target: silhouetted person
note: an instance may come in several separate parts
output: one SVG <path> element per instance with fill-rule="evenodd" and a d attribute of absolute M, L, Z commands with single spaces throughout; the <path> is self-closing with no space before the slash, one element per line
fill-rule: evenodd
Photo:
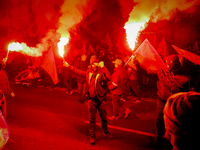
<path fill-rule="evenodd" d="M 110 138 L 112 138 L 112 137 L 108 131 L 107 123 L 107 119 L 106 114 L 107 116 L 106 109 L 106 95 L 108 91 L 107 83 L 110 79 L 111 77 L 109 72 L 106 67 L 105 67 L 103 62 L 99 62 L 94 54 L 92 57 L 91 55 L 90 62 L 91 66 L 87 71 L 79 70 L 65 62 L 64 63 L 64 67 L 69 67 L 71 71 L 77 75 L 81 76 L 86 78 L 86 85 L 87 85 L 86 89 L 89 101 L 88 102 L 89 117 L 90 121 L 89 125 L 90 137 L 90 144 L 95 144 L 96 134 L 95 136 L 96 119 L 96 114 L 98 109 L 98 111 L 101 119 L 101 123 L 104 135 Z"/>
<path fill-rule="evenodd" d="M 173 146 L 173 150 L 195 150 L 200 149 L 200 143 L 199 145 L 200 137 L 200 123 L 199 119 L 200 113 L 200 93 L 194 92 L 195 91 L 191 91 L 189 92 L 185 92 L 177 93 L 169 97 L 165 106 L 164 111 L 164 119 L 166 132 L 165 134 L 165 138 L 169 139 L 172 146 Z"/>

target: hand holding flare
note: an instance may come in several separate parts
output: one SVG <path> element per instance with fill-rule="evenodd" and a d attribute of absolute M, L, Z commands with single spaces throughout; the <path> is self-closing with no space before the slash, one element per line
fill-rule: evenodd
<path fill-rule="evenodd" d="M 65 67 L 69 67 L 69 65 L 63 58 L 63 66 Z"/>
<path fill-rule="evenodd" d="M 126 62 L 124 66 L 126 66 L 126 65 L 130 63 L 128 62 L 132 62 L 133 63 L 137 60 L 136 55 L 137 54 L 133 54 Z"/>

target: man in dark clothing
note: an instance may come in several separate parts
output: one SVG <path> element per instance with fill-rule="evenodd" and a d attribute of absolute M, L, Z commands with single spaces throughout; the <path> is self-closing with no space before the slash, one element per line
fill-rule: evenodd
<path fill-rule="evenodd" d="M 100 64 L 94 55 L 92 55 L 90 60 L 91 66 L 87 71 L 79 70 L 74 67 L 70 65 L 66 62 L 64 62 L 64 66 L 67 67 L 69 67 L 72 72 L 77 75 L 84 77 L 86 77 L 86 89 L 88 96 L 89 99 L 88 104 L 89 116 L 90 122 L 89 126 L 90 134 L 90 144 L 95 144 L 96 134 L 95 136 L 96 117 L 97 109 L 99 112 L 99 116 L 100 114 L 102 128 L 104 132 L 103 134 L 108 137 L 111 138 L 113 138 L 112 137 L 108 131 L 107 123 L 106 110 L 106 95 L 108 91 L 107 83 L 111 78 L 110 74 L 106 67 L 105 67 L 103 62 L 100 62 Z"/>
<path fill-rule="evenodd" d="M 144 74 L 148 77 L 156 80 L 157 82 L 157 94 L 158 98 L 156 112 L 156 125 L 155 144 L 155 148 L 156 150 L 160 150 L 162 147 L 162 138 L 164 135 L 165 128 L 164 123 L 163 114 L 163 110 L 168 97 L 175 93 L 182 91 L 186 91 L 188 90 L 188 86 L 187 84 L 189 80 L 186 76 L 182 75 L 181 66 L 178 57 L 174 54 L 170 55 L 166 58 L 166 63 L 167 69 L 161 69 L 156 72 L 151 72 L 153 73 L 148 72 L 147 74 L 146 70 L 142 69 L 139 64 L 136 57 L 135 58 L 134 62 L 135 62 L 137 68 Z"/>
<path fill-rule="evenodd" d="M 126 68 L 123 67 L 123 63 L 121 59 L 116 59 L 114 62 L 115 67 L 114 72 L 112 75 L 110 85 L 109 83 L 109 88 L 111 92 L 112 96 L 113 111 L 113 115 L 114 116 L 107 118 L 111 120 L 115 120 L 119 119 L 118 111 L 118 107 L 122 108 L 123 109 L 125 114 L 124 118 L 127 118 L 131 111 L 129 108 L 125 107 L 124 103 L 121 99 L 120 101 L 121 96 L 125 94 L 125 92 L 128 80 L 128 73 L 126 69 Z"/>
<path fill-rule="evenodd" d="M 86 78 L 84 77 L 76 76 L 76 80 L 78 88 L 79 94 L 80 97 L 78 101 L 81 103 L 85 102 L 84 101 L 84 99 L 86 92 Z M 82 70 L 86 71 L 88 68 L 88 64 L 86 60 L 87 59 L 87 55 L 86 54 L 82 54 L 81 57 L 80 61 L 79 59 L 75 62 L 74 67 L 80 70 Z"/>
<path fill-rule="evenodd" d="M 74 92 L 74 91 L 70 84 L 70 80 L 72 80 L 72 77 L 71 72 L 69 68 L 64 67 L 63 69 L 64 75 L 64 84 L 66 88 L 67 92 L 66 90 L 66 94 L 70 95 L 71 96 Z"/>
<path fill-rule="evenodd" d="M 133 91 L 133 93 L 134 91 L 137 98 L 137 100 L 135 100 L 136 103 L 141 102 L 141 94 L 139 82 L 138 73 L 136 66 L 132 63 L 131 62 L 127 64 L 127 69 L 129 77 L 129 81 L 128 82 L 130 83 L 130 87 Z"/>

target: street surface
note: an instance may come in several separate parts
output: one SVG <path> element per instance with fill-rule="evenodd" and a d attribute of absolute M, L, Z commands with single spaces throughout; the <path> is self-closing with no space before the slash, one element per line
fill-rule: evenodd
<path fill-rule="evenodd" d="M 112 121 L 108 120 L 108 125 L 110 133 L 115 137 L 112 140 L 104 136 L 100 124 L 100 118 L 97 113 L 97 123 L 96 136 L 97 136 L 95 145 L 90 145 L 89 140 L 89 123 L 87 106 L 87 102 L 81 105 L 78 101 L 78 94 L 76 93 L 71 96 L 68 96 L 64 88 L 56 88 L 55 90 L 51 90 L 42 86 L 22 89 L 17 85 L 11 85 L 16 95 L 14 98 L 10 97 L 7 97 L 7 113 L 8 111 L 7 121 L 10 132 L 10 137 L 3 150 L 94 150 L 148 150 L 152 150 L 154 144 L 155 122 L 155 111 L 156 107 L 155 90 L 151 88 L 144 89 L 142 94 L 143 98 L 141 103 L 134 103 L 134 97 L 127 100 L 126 104 L 132 111 L 130 115 L 127 119 L 122 118 L 117 121 Z M 112 106 L 110 94 L 108 94 L 107 107 L 107 112 L 108 116 L 112 116 Z"/>

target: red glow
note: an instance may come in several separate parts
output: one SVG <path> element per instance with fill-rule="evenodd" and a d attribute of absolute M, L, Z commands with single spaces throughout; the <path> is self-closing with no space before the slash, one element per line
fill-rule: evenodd
<path fill-rule="evenodd" d="M 62 38 L 61 37 L 60 42 L 58 42 L 57 46 L 58 44 L 58 52 L 61 57 L 65 56 L 64 55 L 64 46 L 68 43 L 69 39 L 70 38 Z"/>
<path fill-rule="evenodd" d="M 136 44 L 139 31 L 141 31 L 143 28 L 144 30 L 144 28 L 146 21 L 142 22 L 131 22 L 133 23 L 127 22 L 124 27 L 126 29 L 127 41 L 129 45 L 129 47 L 133 50 L 135 48 L 135 44 Z"/>
<path fill-rule="evenodd" d="M 12 42 L 14 43 L 10 43 L 8 46 L 8 51 L 14 51 L 19 52 L 23 54 L 30 55 L 28 56 L 33 56 L 37 57 L 42 56 L 42 52 L 40 52 L 37 48 L 31 47 L 29 47 L 25 44 L 27 43 Z"/>

